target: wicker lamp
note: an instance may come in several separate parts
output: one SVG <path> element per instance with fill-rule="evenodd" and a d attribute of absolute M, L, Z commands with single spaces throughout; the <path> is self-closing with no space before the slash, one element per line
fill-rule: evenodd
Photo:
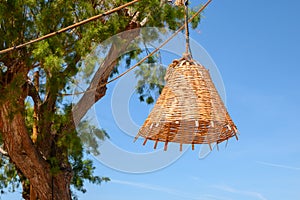
<path fill-rule="evenodd" d="M 158 142 L 165 142 L 164 150 L 167 150 L 167 146 L 169 142 L 173 142 L 180 143 L 180 150 L 182 150 L 182 144 L 192 144 L 192 149 L 194 149 L 194 144 L 203 144 L 220 143 L 234 136 L 237 138 L 237 129 L 230 117 L 209 75 L 209 71 L 192 59 L 182 58 L 179 60 L 175 60 L 169 66 L 166 73 L 165 79 L 167 83 L 157 101 L 153 109 L 136 136 L 135 140 L 140 136 L 145 137 L 144 146 L 148 140 L 155 140 L 154 148 L 156 148 Z"/>
<path fill-rule="evenodd" d="M 180 60 L 174 60 L 168 67 L 165 78 L 166 84 L 154 107 L 135 138 L 135 142 L 139 136 L 145 137 L 144 146 L 148 140 L 155 140 L 154 149 L 156 149 L 158 142 L 165 142 L 164 150 L 167 150 L 167 146 L 169 142 L 180 143 L 180 152 L 182 149 L 182 144 L 191 144 L 194 150 L 194 144 L 209 144 L 210 148 L 212 143 L 218 144 L 234 136 L 238 139 L 237 135 L 238 131 L 227 111 L 213 83 L 208 70 L 203 66 L 195 61 L 191 56 L 189 43 L 188 14 L 188 0 L 175 0 L 180 3 L 176 6 L 185 6 L 185 19 L 186 41 L 186 51 Z"/>

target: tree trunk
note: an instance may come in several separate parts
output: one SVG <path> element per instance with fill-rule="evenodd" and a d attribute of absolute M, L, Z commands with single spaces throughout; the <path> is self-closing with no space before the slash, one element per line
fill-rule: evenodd
<path fill-rule="evenodd" d="M 36 200 L 37 198 L 36 192 L 34 191 L 33 186 L 34 185 L 30 185 L 30 200 Z"/>
<path fill-rule="evenodd" d="M 71 173 L 66 170 L 62 170 L 57 174 L 53 176 L 51 174 L 50 164 L 46 161 L 36 149 L 28 133 L 22 112 L 24 112 L 24 99 L 20 98 L 19 105 L 14 105 L 9 101 L 3 101 L 0 107 L 0 130 L 2 134 L 5 147 L 12 161 L 30 182 L 32 188 L 36 195 L 36 199 L 47 200 L 71 200 L 70 187 Z"/>
<path fill-rule="evenodd" d="M 51 172 L 51 167 L 50 162 L 46 159 L 51 156 L 49 152 L 57 147 L 50 142 L 46 142 L 47 145 L 39 144 L 34 144 L 32 140 L 25 124 L 25 111 L 24 100 L 28 95 L 27 91 L 16 92 L 15 90 L 11 93 L 18 93 L 18 98 L 13 95 L 8 94 L 2 90 L 4 98 L 0 99 L 0 134 L 2 135 L 4 146 L 12 162 L 23 176 L 27 178 L 30 183 L 30 187 L 25 189 L 30 191 L 30 195 L 26 194 L 26 199 L 35 200 L 71 200 L 70 186 L 72 174 L 68 161 L 64 163 L 61 158 L 57 158 L 61 163 L 59 172 L 54 175 Z M 137 29 L 122 35 L 121 38 L 125 40 L 124 45 L 120 46 L 113 45 L 111 51 L 106 59 L 104 64 L 97 72 L 89 88 L 97 88 L 96 93 L 85 93 L 78 104 L 73 110 L 74 123 L 70 122 L 70 128 L 75 128 L 91 106 L 105 95 L 106 87 L 101 84 L 106 83 L 111 73 L 117 62 L 116 58 L 120 56 L 126 49 L 132 40 L 139 34 Z M 5 85 L 1 85 L 3 89 L 12 84 L 13 74 L 9 80 L 4 81 Z M 128 25 L 127 29 L 133 29 L 140 25 L 133 21 Z M 38 131 L 35 123 L 33 140 L 35 141 Z M 41 130 L 50 130 L 43 122 L 40 126 Z M 24 82 L 26 82 L 28 72 L 26 70 L 23 74 Z M 46 102 L 46 108 L 50 105 L 55 105 L 54 99 L 52 103 Z M 45 135 L 52 135 L 50 133 L 45 132 Z M 55 152 L 55 156 L 59 157 L 60 155 Z M 23 65 L 20 69 L 26 69 Z M 43 109 L 38 112 L 44 113 Z M 13 100 L 9 101 L 10 96 Z M 51 138 L 46 138 L 50 140 Z"/>

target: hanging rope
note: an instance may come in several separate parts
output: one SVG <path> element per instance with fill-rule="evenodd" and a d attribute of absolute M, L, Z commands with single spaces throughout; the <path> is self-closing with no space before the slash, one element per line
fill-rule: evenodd
<path fill-rule="evenodd" d="M 189 24 L 188 15 L 188 2 L 190 1 L 186 0 L 185 1 L 184 5 L 185 13 L 185 28 L 186 44 L 186 49 L 185 56 L 189 58 L 190 57 L 191 57 L 190 45 L 189 36 L 189 27 L 188 22 Z"/>
<path fill-rule="evenodd" d="M 59 94 L 62 96 L 69 96 L 78 95 L 90 92 L 92 92 L 96 91 L 97 88 L 103 87 L 112 82 L 120 78 L 134 69 L 141 64 L 150 57 L 152 56 L 164 46 L 171 40 L 180 32 L 186 27 L 186 23 L 182 26 L 167 39 L 160 45 L 154 50 L 149 54 L 142 59 L 130 68 L 116 77 L 105 83 L 95 87 L 89 89 L 85 91 L 71 94 Z M 208 0 L 191 18 L 187 20 L 187 23 L 189 23 L 197 16 L 210 4 L 212 0 Z"/>
<path fill-rule="evenodd" d="M 69 26 L 59 30 L 55 32 L 53 32 L 43 36 L 20 45 L 5 49 L 0 51 L 0 54 L 3 54 L 8 52 L 11 51 L 22 48 L 28 45 L 36 42 L 41 41 L 54 36 L 61 33 L 65 32 L 69 30 L 85 24 L 92 21 L 96 20 L 104 16 L 109 15 L 113 13 L 131 5 L 138 2 L 140 0 L 134 0 L 130 2 L 115 8 L 103 13 L 92 17 L 82 21 Z"/>

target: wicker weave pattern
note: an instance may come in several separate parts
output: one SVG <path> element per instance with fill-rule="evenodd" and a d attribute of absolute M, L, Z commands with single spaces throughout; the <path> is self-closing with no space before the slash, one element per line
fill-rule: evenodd
<path fill-rule="evenodd" d="M 172 64 L 168 67 L 165 78 L 167 83 L 150 114 L 140 129 L 136 138 L 140 136 L 146 138 L 144 145 L 148 139 L 156 141 L 154 149 L 158 141 L 165 142 L 165 150 L 168 142 L 174 142 L 182 144 L 204 144 L 219 143 L 230 138 L 237 135 L 237 129 L 230 117 L 215 87 L 209 74 L 209 71 L 195 61 L 183 59 L 178 60 L 174 60 Z"/>

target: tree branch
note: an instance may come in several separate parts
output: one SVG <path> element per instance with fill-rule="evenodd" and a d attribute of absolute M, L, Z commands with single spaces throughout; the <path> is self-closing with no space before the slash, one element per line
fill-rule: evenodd
<path fill-rule="evenodd" d="M 5 155 L 3 156 L 8 156 L 8 154 L 2 147 L 1 145 L 0 147 L 0 154 Z"/>
<path fill-rule="evenodd" d="M 120 35 L 121 39 L 124 41 L 121 46 L 117 46 L 114 42 L 112 45 L 109 52 L 100 68 L 96 72 L 88 89 L 87 88 L 88 92 L 91 88 L 96 88 L 96 91 L 92 90 L 94 92 L 89 92 L 85 93 L 73 109 L 73 116 L 75 125 L 78 125 L 87 112 L 91 107 L 93 105 L 105 95 L 107 87 L 102 85 L 107 82 L 110 75 L 112 71 L 116 65 L 119 57 L 124 53 L 130 44 L 132 40 L 136 38 L 139 34 L 139 30 L 133 30 L 139 26 L 138 22 L 131 21 L 128 25 L 126 29 L 131 31 Z"/>
<path fill-rule="evenodd" d="M 41 105 L 42 101 L 39 94 L 34 85 L 30 80 L 27 80 L 26 86 L 28 90 L 28 96 L 30 96 L 34 102 L 35 105 Z"/>

